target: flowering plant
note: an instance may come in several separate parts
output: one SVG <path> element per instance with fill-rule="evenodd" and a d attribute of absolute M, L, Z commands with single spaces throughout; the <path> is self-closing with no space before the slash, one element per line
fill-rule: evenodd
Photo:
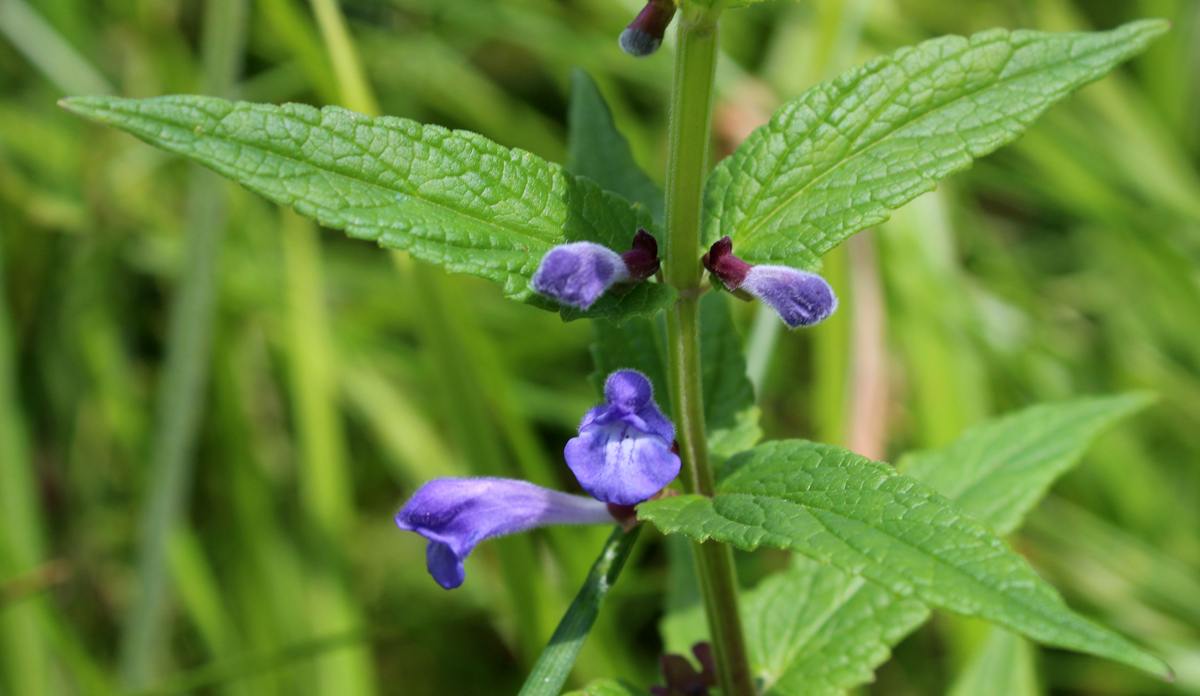
<path fill-rule="evenodd" d="M 818 324 L 839 307 L 833 288 L 819 273 L 822 255 L 1018 135 L 1044 111 L 1144 49 L 1168 27 L 1146 20 L 1101 33 L 988 32 L 939 38 L 869 62 L 790 101 L 710 172 L 709 141 L 721 14 L 755 0 L 651 0 L 619 40 L 626 52 L 643 57 L 659 50 L 670 22 L 677 22 L 666 189 L 661 198 L 633 162 L 587 75 L 577 75 L 577 108 L 591 108 L 595 132 L 574 132 L 576 142 L 618 142 L 621 147 L 584 147 L 569 169 L 471 133 L 330 107 L 236 103 L 198 95 L 137 99 L 81 97 L 64 100 L 63 107 L 200 163 L 325 225 L 448 269 L 493 280 L 513 299 L 597 324 L 597 367 L 606 376 L 602 403 L 586 413 L 562 460 L 589 498 L 499 477 L 434 479 L 413 493 L 395 518 L 399 528 L 428 538 L 427 567 L 436 582 L 450 590 L 468 581 L 464 561 L 480 541 L 548 524 L 613 524 L 613 533 L 521 693 L 557 694 L 643 523 L 689 540 L 706 622 L 695 634 L 699 672 L 680 656 L 663 656 L 664 694 L 840 693 L 864 683 L 894 644 L 939 609 L 987 620 L 1021 637 L 1114 660 L 1162 676 L 1170 672 L 1159 658 L 1075 613 L 1003 540 L 1103 426 L 1145 404 L 1141 396 L 1094 399 L 1036 409 L 981 426 L 944 451 L 909 455 L 898 469 L 836 446 L 795 439 L 761 442 L 753 391 L 730 313 L 730 297 L 759 301 L 792 329 Z M 732 550 L 765 546 L 795 552 L 791 566 L 751 592 L 740 590 Z M 605 680 L 587 693 L 631 693 L 629 686 Z M 993 446 L 1008 441 L 1030 444 L 1029 452 Z M 795 609 L 806 587 L 805 612 Z"/>

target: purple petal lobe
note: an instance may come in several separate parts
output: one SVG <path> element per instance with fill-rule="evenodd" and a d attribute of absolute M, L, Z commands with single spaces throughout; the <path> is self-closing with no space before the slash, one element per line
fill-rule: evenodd
<path fill-rule="evenodd" d="M 634 505 L 650 498 L 669 483 L 678 475 L 681 465 L 679 457 L 670 450 L 675 435 L 673 426 L 654 403 L 652 386 L 645 376 L 633 370 L 621 370 L 610 375 L 605 386 L 606 403 L 590 410 L 583 419 L 578 436 L 569 441 L 564 452 L 566 461 L 583 488 L 598 500 L 618 505 Z"/>
<path fill-rule="evenodd" d="M 589 307 L 614 283 L 627 281 L 630 277 L 625 263 L 619 254 L 601 245 L 590 242 L 576 242 L 557 246 L 550 250 L 543 259 L 532 279 L 532 286 L 536 292 L 565 304 L 585 309 Z"/>
<path fill-rule="evenodd" d="M 838 302 L 831 286 L 819 275 L 784 266 L 758 265 L 750 269 L 740 287 L 776 310 L 789 328 L 813 325 L 827 318 L 836 310 Z"/>
<path fill-rule="evenodd" d="M 465 577 L 463 561 L 481 540 L 551 524 L 608 524 L 615 521 L 604 503 L 547 489 L 522 481 L 497 478 L 444 478 L 430 481 L 420 488 L 396 516 L 396 523 L 403 530 L 416 532 L 428 539 L 427 569 L 442 588 L 452 589 L 461 585 Z"/>

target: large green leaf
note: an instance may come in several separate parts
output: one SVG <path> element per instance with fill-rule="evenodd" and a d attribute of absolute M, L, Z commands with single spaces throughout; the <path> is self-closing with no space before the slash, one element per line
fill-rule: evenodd
<path fill-rule="evenodd" d="M 477 134 L 390 117 L 373 118 L 336 107 L 320 109 L 294 103 L 278 106 L 226 101 L 204 96 L 170 96 L 143 100 L 106 97 L 71 98 L 61 102 L 69 111 L 124 130 L 155 146 L 204 165 L 266 197 L 357 238 L 370 239 L 453 271 L 468 273 L 500 282 L 508 296 L 545 307 L 559 309 L 533 292 L 529 283 L 544 253 L 557 244 L 587 239 L 624 252 L 638 228 L 655 229 L 650 212 L 527 152 L 505 148 Z M 571 316 L 605 316 L 618 320 L 637 314 L 652 314 L 675 300 L 673 287 L 644 282 L 622 296 L 606 294 L 586 313 L 573 312 Z"/>
<path fill-rule="evenodd" d="M 1018 527 L 1027 513 L 1045 494 L 1056 479 L 1076 464 L 1095 437 L 1112 424 L 1149 404 L 1154 397 L 1137 393 L 1111 397 L 1087 398 L 1059 404 L 1038 405 L 1006 417 L 989 421 L 971 428 L 947 448 L 907 455 L 897 465 L 901 471 L 928 484 L 972 514 L 988 522 L 1001 534 L 1010 533 Z"/>
<path fill-rule="evenodd" d="M 666 533 L 683 533 L 699 541 L 714 539 L 749 551 L 763 545 L 789 549 L 875 582 L 897 597 L 910 597 L 951 612 L 985 619 L 1047 644 L 1106 657 L 1160 675 L 1170 674 L 1167 666 L 1125 639 L 1074 614 L 1057 593 L 982 523 L 962 512 L 931 488 L 884 465 L 832 446 L 802 441 L 783 441 L 764 444 L 730 459 L 713 499 L 690 494 L 639 505 L 639 518 L 650 520 Z"/>
<path fill-rule="evenodd" d="M 789 569 L 769 578 L 743 597 L 743 611 L 756 675 L 772 688 L 766 693 L 790 696 L 837 694 L 870 680 L 873 669 L 887 659 L 890 647 L 924 622 L 929 613 L 919 601 L 891 596 L 876 585 L 855 581 L 841 571 L 798 556 Z M 971 428 L 947 448 L 902 459 L 902 471 L 934 486 L 962 508 L 1005 534 L 1019 526 L 1029 508 L 1041 498 L 1054 478 L 1068 470 L 1107 425 L 1147 404 L 1149 396 L 1135 394 L 1112 397 L 1087 398 L 1061 404 L 1041 405 Z M 1022 474 L 1004 477 L 1003 499 L 1023 501 L 1021 506 L 993 505 L 990 496 L 973 494 L 978 484 L 1011 471 Z M 989 644 L 975 662 L 980 670 L 1006 657 L 1024 660 L 1029 648 Z M 796 596 L 803 597 L 803 605 L 796 604 Z M 1023 640 L 1008 633 L 1013 642 Z"/>
<path fill-rule="evenodd" d="M 706 186 L 704 227 L 707 243 L 729 234 L 739 257 L 754 263 L 785 263 L 804 268 L 817 268 L 820 257 L 855 232 L 886 220 L 891 211 L 935 187 L 936 182 L 1018 137 L 1046 109 L 1144 49 L 1170 26 L 1163 20 L 1143 20 L 1102 33 L 1056 33 L 992 30 L 969 37 L 946 36 L 873 60 L 803 94 L 785 105 L 715 169 Z"/>
<path fill-rule="evenodd" d="M 849 688 L 872 681 L 874 668 L 889 658 L 891 646 L 929 619 L 930 611 L 923 603 L 911 598 L 895 598 L 879 586 L 797 554 L 790 568 L 770 577 L 742 597 L 742 614 L 753 667 L 767 696 L 837 696 Z"/>

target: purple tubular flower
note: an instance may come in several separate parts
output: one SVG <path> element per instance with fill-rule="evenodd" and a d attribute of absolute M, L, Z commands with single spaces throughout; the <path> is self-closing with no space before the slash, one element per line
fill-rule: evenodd
<path fill-rule="evenodd" d="M 674 428 L 670 421 L 660 412 L 653 399 L 653 389 L 648 379 L 637 371 L 621 370 L 610 375 L 605 386 L 605 403 L 588 411 L 581 423 L 578 436 L 569 441 L 564 452 L 567 463 L 585 491 L 602 502 L 625 506 L 635 505 L 652 497 L 678 475 L 681 465 L 680 457 L 672 451 Z"/>
<path fill-rule="evenodd" d="M 784 266 L 750 264 L 733 255 L 731 239 L 727 236 L 712 245 L 710 250 L 703 258 L 704 266 L 732 292 L 739 295 L 748 294 L 770 305 L 790 328 L 813 325 L 829 317 L 837 309 L 838 301 L 831 286 L 819 275 Z"/>
<path fill-rule="evenodd" d="M 616 521 L 604 503 L 584 497 L 558 492 L 517 480 L 481 477 L 477 478 L 443 478 L 430 481 L 421 487 L 394 518 L 401 530 L 416 532 L 429 540 L 426 552 L 428 571 L 443 589 L 452 589 L 461 585 L 465 578 L 463 561 L 483 539 L 524 531 L 549 524 L 610 524 Z"/>
<path fill-rule="evenodd" d="M 532 279 L 532 286 L 536 292 L 565 304 L 584 309 L 588 308 L 607 290 L 615 284 L 630 284 L 642 281 L 656 273 L 660 265 L 655 238 L 639 228 L 628 253 L 620 254 L 599 244 L 584 241 L 559 245 L 550 250 L 542 260 Z"/>
<path fill-rule="evenodd" d="M 639 58 L 647 57 L 656 52 L 661 45 L 666 30 L 676 12 L 676 6 L 672 0 L 650 0 L 621 34 L 619 40 L 620 47 L 628 55 Z"/>

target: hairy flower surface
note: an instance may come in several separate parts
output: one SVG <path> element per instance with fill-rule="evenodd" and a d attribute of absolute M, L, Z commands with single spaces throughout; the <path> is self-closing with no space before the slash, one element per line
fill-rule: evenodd
<path fill-rule="evenodd" d="M 630 251 L 620 254 L 602 245 L 591 242 L 574 242 L 553 247 L 543 258 L 532 279 L 532 287 L 536 292 L 565 304 L 584 309 L 589 308 L 603 293 L 616 284 L 636 283 L 648 278 L 658 271 L 660 264 L 658 257 L 656 239 L 644 230 L 639 229 L 634 238 Z"/>
<path fill-rule="evenodd" d="M 569 441 L 564 452 L 567 463 L 583 488 L 598 500 L 619 505 L 634 505 L 650 498 L 674 479 L 680 471 L 681 463 L 679 456 L 672 451 L 674 427 L 654 403 L 652 385 L 643 374 L 631 370 L 621 370 L 610 375 L 605 386 L 605 403 L 588 411 L 581 423 L 578 436 Z"/>
<path fill-rule="evenodd" d="M 727 236 L 712 245 L 710 250 L 703 258 L 704 266 L 725 285 L 727 289 L 736 294 L 744 293 L 766 303 L 776 311 L 789 328 L 814 325 L 827 318 L 836 310 L 838 302 L 831 286 L 819 275 L 785 266 L 750 264 L 733 255 L 731 239 Z"/>
<path fill-rule="evenodd" d="M 461 585 L 465 579 L 464 560 L 478 543 L 486 539 L 553 524 L 610 524 L 617 521 L 603 502 L 547 489 L 527 482 L 509 479 L 480 477 L 435 479 L 423 485 L 396 516 L 395 521 L 401 529 L 418 533 L 429 540 L 426 551 L 428 571 L 443 588 L 452 589 Z"/>
<path fill-rule="evenodd" d="M 630 279 L 627 268 L 619 253 L 599 244 L 588 242 L 574 242 L 552 248 L 543 259 L 532 280 L 534 291 L 565 304 L 585 309 L 589 307 L 614 283 Z"/>

